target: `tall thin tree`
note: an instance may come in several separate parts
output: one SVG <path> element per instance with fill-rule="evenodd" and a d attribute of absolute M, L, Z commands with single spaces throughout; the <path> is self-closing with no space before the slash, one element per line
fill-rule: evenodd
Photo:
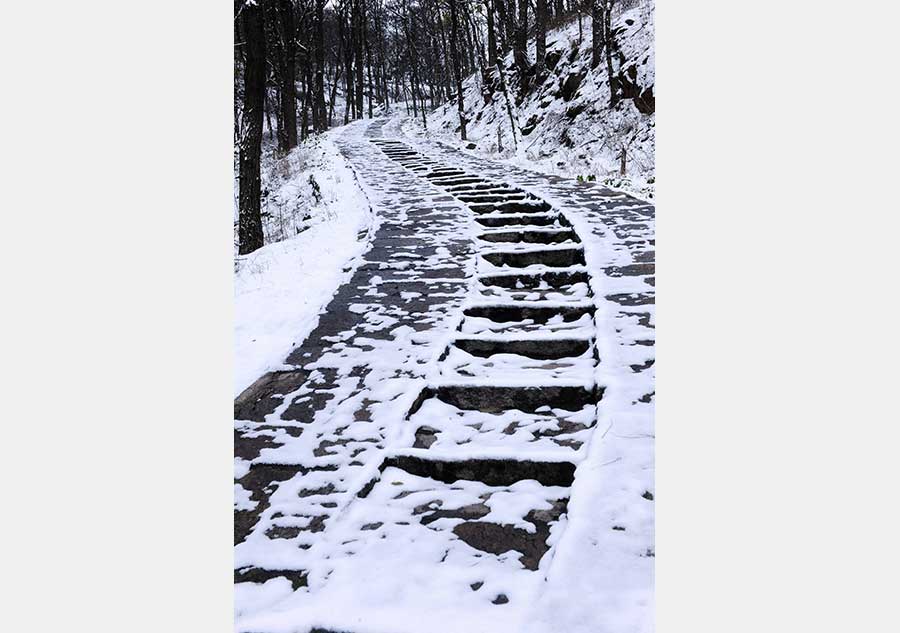
<path fill-rule="evenodd" d="M 356 103 L 355 105 L 357 117 L 362 119 L 364 115 L 364 55 L 363 32 L 363 22 L 365 18 L 365 9 L 364 0 L 355 0 L 353 4 L 353 34 L 355 50 L 354 55 L 356 64 L 355 68 L 356 76 Z"/>
<path fill-rule="evenodd" d="M 460 125 L 461 140 L 467 140 L 466 121 L 462 80 L 460 67 L 459 46 L 459 17 L 458 0 L 449 0 L 451 16 L 451 53 L 452 63 L 457 94 L 457 108 Z"/>
<path fill-rule="evenodd" d="M 315 132 L 323 132 L 329 127 L 329 123 L 325 108 L 325 95 L 324 85 L 325 65 L 324 26 L 324 8 L 327 0 L 315 0 L 315 13 L 313 42 L 315 66 L 315 74 L 313 91 L 314 95 L 313 116 Z"/>
<path fill-rule="evenodd" d="M 600 63 L 602 58 L 601 56 L 604 39 L 604 25 L 605 21 L 604 12 L 604 0 L 591 0 L 591 15 L 592 25 L 591 29 L 592 41 L 592 48 L 591 67 L 596 68 Z"/>
<path fill-rule="evenodd" d="M 527 47 L 527 20 L 529 0 L 518 0 L 518 14 L 515 20 L 514 57 L 519 77 L 519 98 L 521 99 L 526 94 L 528 86 L 527 77 L 528 66 Z"/>
<path fill-rule="evenodd" d="M 610 107 L 615 107 L 619 101 L 618 88 L 618 79 L 614 73 L 612 62 L 612 49 L 615 45 L 614 39 L 611 28 L 611 19 L 614 0 L 603 0 L 604 4 L 603 19 L 603 28 L 605 57 L 610 90 Z"/>
<path fill-rule="evenodd" d="M 497 61 L 497 47 L 496 34 L 494 22 L 494 0 L 484 0 L 487 26 L 487 45 L 488 65 L 491 67 L 495 66 Z"/>
<path fill-rule="evenodd" d="M 268 0 L 256 0 L 256 2 L 245 2 L 240 10 L 245 61 L 244 72 L 244 93 L 239 153 L 239 254 L 245 254 L 254 251 L 263 246 L 263 234 L 260 210 L 260 166 L 266 72 L 264 19 L 262 4 Z"/>
<path fill-rule="evenodd" d="M 280 152 L 287 152 L 297 146 L 296 78 L 296 56 L 297 50 L 294 21 L 294 8 L 292 0 L 276 0 L 274 8 L 274 34 L 278 42 L 277 68 L 279 95 L 279 116 L 281 123 L 279 127 L 278 145 Z"/>
<path fill-rule="evenodd" d="M 546 50 L 547 9 L 547 0 L 536 0 L 535 25 L 536 58 L 537 74 L 540 75 L 544 69 Z"/>

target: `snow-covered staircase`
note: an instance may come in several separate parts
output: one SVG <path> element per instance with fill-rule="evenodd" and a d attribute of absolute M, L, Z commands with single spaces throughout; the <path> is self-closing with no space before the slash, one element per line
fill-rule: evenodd
<path fill-rule="evenodd" d="M 361 177 L 372 185 L 385 220 L 371 253 L 320 325 L 321 336 L 312 336 L 287 359 L 293 369 L 276 372 L 235 407 L 249 471 L 240 481 L 250 495 L 236 538 L 235 580 L 240 587 L 239 631 L 443 632 L 551 630 L 538 621 L 563 617 L 589 631 L 600 607 L 568 599 L 573 583 L 605 587 L 596 595 L 607 606 L 623 598 L 622 569 L 647 569 L 636 557 L 649 556 L 645 507 L 652 499 L 642 465 L 645 461 L 644 411 L 651 409 L 652 326 L 640 280 L 653 270 L 630 252 L 645 242 L 646 225 L 603 212 L 592 225 L 560 198 L 530 191 L 497 168 L 473 168 L 472 158 L 448 158 L 432 148 L 423 153 L 382 133 L 380 120 L 346 148 Z M 598 248 L 599 225 L 612 219 L 630 227 L 623 248 Z M 622 421 L 624 434 L 609 433 L 614 419 Z M 619 202 L 605 190 L 597 200 Z M 638 378 L 616 382 L 624 370 Z M 588 201 L 595 193 L 585 189 L 577 198 Z"/>
<path fill-rule="evenodd" d="M 462 574 L 473 593 L 471 609 L 533 600 L 553 557 L 547 554 L 565 529 L 565 514 L 575 470 L 597 421 L 597 404 L 604 390 L 594 381 L 597 360 L 593 303 L 581 240 L 566 218 L 545 202 L 517 188 L 440 164 L 397 141 L 374 139 L 384 154 L 469 206 L 477 236 L 475 240 L 476 273 L 456 331 L 437 363 L 437 370 L 408 413 L 409 446 L 394 449 L 381 466 L 379 476 L 360 494 L 343 526 L 358 526 L 341 533 L 350 555 L 358 557 L 361 550 L 383 547 L 382 539 L 416 543 L 423 551 L 441 552 L 441 559 L 403 559 L 405 568 L 420 569 L 428 593 L 449 592 Z M 387 573 L 380 582 L 395 582 Z"/>

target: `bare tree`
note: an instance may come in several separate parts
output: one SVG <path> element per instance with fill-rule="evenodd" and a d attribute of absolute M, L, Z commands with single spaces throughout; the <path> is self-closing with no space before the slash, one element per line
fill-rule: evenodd
<path fill-rule="evenodd" d="M 353 3 L 353 26 L 352 31 L 355 50 L 354 56 L 355 60 L 356 86 L 355 92 L 356 100 L 355 108 L 357 118 L 363 118 L 364 100 L 364 54 L 363 31 L 363 22 L 365 15 L 365 9 L 364 0 L 355 0 Z"/>
<path fill-rule="evenodd" d="M 258 0 L 252 3 L 246 2 L 239 8 L 245 61 L 244 70 L 244 93 L 239 150 L 239 254 L 249 253 L 263 246 L 263 234 L 260 210 L 260 166 L 266 74 L 265 57 L 265 39 L 263 5 L 268 0 Z"/>
<path fill-rule="evenodd" d="M 617 111 L 612 112 L 600 122 L 600 136 L 602 145 L 614 151 L 619 162 L 619 177 L 626 177 L 628 160 L 633 147 L 638 139 L 640 132 L 640 121 L 641 117 L 631 101 L 625 101 Z"/>
<path fill-rule="evenodd" d="M 591 12 L 592 26 L 591 30 L 592 40 L 592 49 L 591 68 L 595 68 L 600 64 L 604 38 L 604 26 L 605 22 L 604 11 L 604 4 L 605 0 L 591 0 Z"/>
<path fill-rule="evenodd" d="M 462 140 L 467 140 L 464 100 L 459 54 L 459 21 L 457 4 L 459 0 L 449 0 L 451 17 L 451 55 L 454 75 L 457 93 L 457 108 L 460 124 L 460 132 Z"/>
<path fill-rule="evenodd" d="M 527 74 L 528 68 L 527 45 L 527 30 L 528 0 L 518 0 L 518 14 L 515 21 L 514 57 L 519 76 L 520 98 L 526 94 L 527 90 Z"/>
<path fill-rule="evenodd" d="M 324 92 L 325 58 L 324 33 L 324 11 L 326 0 L 315 0 L 315 13 L 313 42 L 315 65 L 313 118 L 315 132 L 324 132 L 329 126 L 329 118 L 326 114 Z"/>
<path fill-rule="evenodd" d="M 603 0 L 604 4 L 603 19 L 603 30 L 604 36 L 603 41 L 605 53 L 605 57 L 610 90 L 610 107 L 615 107 L 619 100 L 618 93 L 618 81 L 613 71 L 612 58 L 612 49 L 615 45 L 611 29 L 611 16 L 614 0 Z"/>
<path fill-rule="evenodd" d="M 537 75 L 540 75 L 544 70 L 546 51 L 547 6 L 547 0 L 536 0 L 535 23 L 535 31 L 536 53 Z"/>
<path fill-rule="evenodd" d="M 491 67 L 496 66 L 497 60 L 497 46 L 496 33 L 494 23 L 494 0 L 484 0 L 487 26 L 487 47 L 488 65 Z"/>
<path fill-rule="evenodd" d="M 270 39 L 268 49 L 274 62 L 278 95 L 278 150 L 284 154 L 297 146 L 296 85 L 296 63 L 297 49 L 294 28 L 294 8 L 292 0 L 271 0 L 268 5 Z"/>

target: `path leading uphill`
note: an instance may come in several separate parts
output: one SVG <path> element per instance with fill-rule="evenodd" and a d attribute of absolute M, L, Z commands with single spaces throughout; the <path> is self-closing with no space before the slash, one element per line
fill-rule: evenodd
<path fill-rule="evenodd" d="M 331 631 L 392 633 L 506 631 L 647 631 L 652 620 L 654 275 L 653 206 L 605 188 L 514 169 L 463 154 L 453 148 L 403 136 L 395 121 L 377 120 L 350 125 L 339 142 L 381 220 L 365 260 L 334 297 L 313 333 L 285 360 L 290 369 L 265 375 L 235 401 L 236 502 L 235 545 L 237 629 L 250 632 Z"/>

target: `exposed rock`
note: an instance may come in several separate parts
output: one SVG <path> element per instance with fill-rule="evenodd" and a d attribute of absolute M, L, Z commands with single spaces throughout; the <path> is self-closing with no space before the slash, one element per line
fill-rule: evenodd
<path fill-rule="evenodd" d="M 573 120 L 588 107 L 585 103 L 580 103 L 569 107 L 566 111 L 566 116 L 569 120 Z"/>
<path fill-rule="evenodd" d="M 586 68 L 579 71 L 570 72 L 560 86 L 560 91 L 562 96 L 565 101 L 570 101 L 575 94 L 579 87 L 587 72 Z"/>
<path fill-rule="evenodd" d="M 536 127 L 540 123 L 541 119 L 537 114 L 532 115 L 521 129 L 522 136 L 528 136 Z"/>
<path fill-rule="evenodd" d="M 548 70 L 553 71 L 560 60 L 562 55 L 561 51 L 557 49 L 554 49 L 547 52 L 545 56 L 545 65 Z"/>

